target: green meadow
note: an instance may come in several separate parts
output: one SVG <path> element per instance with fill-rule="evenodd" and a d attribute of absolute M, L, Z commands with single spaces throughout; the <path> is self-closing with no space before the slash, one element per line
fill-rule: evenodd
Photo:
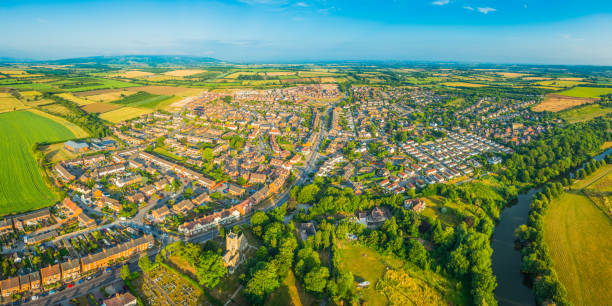
<path fill-rule="evenodd" d="M 75 138 L 74 133 L 61 124 L 51 119 L 26 111 L 9 112 L 0 115 L 0 157 L 1 161 L 0 166 L 0 215 L 23 212 L 51 205 L 57 200 L 57 196 L 52 192 L 44 181 L 42 171 L 38 166 L 34 156 L 33 145 L 38 142 L 49 141 L 49 142 L 65 140 Z"/>
<path fill-rule="evenodd" d="M 612 87 L 576 87 L 560 92 L 557 94 L 568 96 L 586 98 L 598 98 L 603 95 L 612 94 Z"/>

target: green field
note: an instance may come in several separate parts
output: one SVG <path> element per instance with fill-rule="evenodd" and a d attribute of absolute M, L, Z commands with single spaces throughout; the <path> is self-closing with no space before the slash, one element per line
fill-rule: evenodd
<path fill-rule="evenodd" d="M 612 300 L 612 258 L 609 253 L 612 248 L 612 221 L 585 196 L 580 188 L 591 184 L 596 185 L 602 177 L 601 173 L 597 170 L 592 176 L 573 185 L 571 190 L 565 193 L 551 204 L 551 207 L 544 218 L 544 239 L 550 251 L 558 277 L 568 292 L 568 300 L 577 305 L 603 305 Z"/>
<path fill-rule="evenodd" d="M 603 95 L 612 94 L 612 87 L 576 87 L 557 93 L 558 94 L 567 96 L 587 98 L 598 98 Z"/>
<path fill-rule="evenodd" d="M 126 120 L 132 119 L 140 116 L 146 114 L 153 112 L 155 110 L 144 108 L 138 108 L 126 106 L 101 114 L 100 118 L 111 122 L 116 123 Z"/>
<path fill-rule="evenodd" d="M 70 130 L 54 120 L 26 111 L 19 111 L 4 114 L 0 114 L 0 130 L 4 131 L 0 135 L 0 157 L 2 161 L 0 165 L 0 215 L 22 212 L 48 206 L 54 203 L 57 199 L 46 184 L 34 158 L 32 148 L 35 142 L 50 141 L 59 141 L 76 137 Z"/>
<path fill-rule="evenodd" d="M 113 102 L 113 103 L 133 107 L 141 107 L 155 109 L 164 107 L 173 102 L 177 100 L 177 98 L 173 96 L 163 95 L 155 95 L 142 91 L 135 94 L 131 95 L 119 100 Z"/>
<path fill-rule="evenodd" d="M 598 104 L 592 104 L 560 112 L 560 116 L 564 119 L 570 123 L 573 123 L 587 121 L 597 117 L 605 115 L 612 112 L 612 108 L 608 107 L 603 107 Z"/>

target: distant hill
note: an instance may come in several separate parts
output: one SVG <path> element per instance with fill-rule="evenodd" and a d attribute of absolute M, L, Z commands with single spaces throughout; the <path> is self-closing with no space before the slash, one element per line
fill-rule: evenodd
<path fill-rule="evenodd" d="M 76 58 L 64 59 L 45 61 L 36 61 L 40 63 L 63 65 L 90 65 L 94 66 L 101 65 L 115 65 L 138 66 L 152 67 L 169 66 L 197 66 L 209 64 L 222 63 L 219 59 L 207 57 L 187 56 L 171 55 L 125 55 L 121 56 L 99 56 Z"/>

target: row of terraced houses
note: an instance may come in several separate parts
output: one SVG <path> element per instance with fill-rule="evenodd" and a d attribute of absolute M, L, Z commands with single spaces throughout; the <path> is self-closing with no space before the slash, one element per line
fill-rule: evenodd
<path fill-rule="evenodd" d="M 149 235 L 148 235 L 120 244 L 108 249 L 104 249 L 100 252 L 80 258 L 76 258 L 60 263 L 42 268 L 38 271 L 23 275 L 14 277 L 0 281 L 0 294 L 5 298 L 10 297 L 16 294 L 30 291 L 36 292 L 43 288 L 50 287 L 61 281 L 68 282 L 78 279 L 83 275 L 86 275 L 107 267 L 113 263 L 130 257 L 136 254 L 144 251 L 153 246 L 154 238 Z"/>

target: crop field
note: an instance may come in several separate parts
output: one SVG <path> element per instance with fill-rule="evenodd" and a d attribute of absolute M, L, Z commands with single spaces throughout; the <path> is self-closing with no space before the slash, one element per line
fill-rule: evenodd
<path fill-rule="evenodd" d="M 603 116 L 609 113 L 612 113 L 612 108 L 608 107 L 603 107 L 598 104 L 593 104 L 589 105 L 586 105 L 575 109 L 567 110 L 561 113 L 561 117 L 571 123 L 587 121 L 600 116 Z"/>
<path fill-rule="evenodd" d="M 146 77 L 154 75 L 153 73 L 144 71 L 136 70 L 128 70 L 130 71 L 126 71 L 119 73 L 111 75 L 111 76 L 116 77 L 131 78 L 135 78 Z"/>
<path fill-rule="evenodd" d="M 134 84 L 110 79 L 98 78 L 76 78 L 74 79 L 68 79 L 53 83 L 53 85 L 63 90 L 70 92 L 75 92 L 88 91 L 100 89 L 113 89 L 130 87 L 137 86 Z"/>
<path fill-rule="evenodd" d="M 80 105 L 84 105 L 94 103 L 94 101 L 92 101 L 78 97 L 70 93 L 58 93 L 60 94 L 55 94 L 58 96 L 72 102 L 76 103 Z"/>
<path fill-rule="evenodd" d="M 441 84 L 443 85 L 451 87 L 461 87 L 474 88 L 488 86 L 486 85 L 473 83 L 461 82 L 447 82 Z"/>
<path fill-rule="evenodd" d="M 104 113 L 112 111 L 117 109 L 121 107 L 118 105 L 107 103 L 92 103 L 83 106 L 82 109 L 89 113 Z"/>
<path fill-rule="evenodd" d="M 51 104 L 40 106 L 41 109 L 55 114 L 59 114 L 63 116 L 71 114 L 72 112 L 71 110 L 60 104 L 54 103 L 56 104 Z"/>
<path fill-rule="evenodd" d="M 595 102 L 597 99 L 589 98 L 582 98 L 553 94 L 548 94 L 542 102 L 532 108 L 535 111 L 547 111 L 556 112 L 560 111 L 580 105 Z"/>
<path fill-rule="evenodd" d="M 4 112 L 8 112 L 16 110 L 18 110 L 26 108 L 26 106 L 19 100 L 11 96 L 0 96 L 0 113 Z"/>
<path fill-rule="evenodd" d="M 196 88 L 178 87 L 170 86 L 143 86 L 139 87 L 130 88 L 130 90 L 137 91 L 144 91 L 156 95 L 174 95 L 184 97 L 188 96 L 199 95 L 203 90 L 203 89 Z"/>
<path fill-rule="evenodd" d="M 579 85 L 586 84 L 586 82 L 575 81 L 561 80 L 547 80 L 549 81 L 544 81 L 536 82 L 535 84 L 544 86 L 561 87 L 570 87 Z"/>
<path fill-rule="evenodd" d="M 114 90 L 110 91 L 107 91 L 103 93 L 88 96 L 84 96 L 81 98 L 95 102 L 110 102 L 122 99 L 123 98 L 131 95 L 137 93 L 136 91 L 126 90 Z"/>
<path fill-rule="evenodd" d="M 139 108 L 126 106 L 101 114 L 100 118 L 111 122 L 116 123 L 138 117 L 144 114 L 150 113 L 154 111 L 153 109 Z"/>
<path fill-rule="evenodd" d="M 183 69 L 179 70 L 176 70 L 165 72 L 162 74 L 169 76 L 182 77 L 189 76 L 206 72 L 206 70 L 196 69 Z"/>
<path fill-rule="evenodd" d="M 28 111 L 0 114 L 0 130 L 7 132 L 0 133 L 0 157 L 2 161 L 0 165 L 0 215 L 23 212 L 51 205 L 58 199 L 49 189 L 44 180 L 33 154 L 32 147 L 36 142 L 65 140 L 75 138 L 74 134 L 66 127 L 55 121 Z"/>
<path fill-rule="evenodd" d="M 133 107 L 141 107 L 155 109 L 162 108 L 181 98 L 178 97 L 163 95 L 155 95 L 142 91 L 135 94 L 131 95 L 119 100 L 113 102 L 114 104 L 118 104 Z"/>
<path fill-rule="evenodd" d="M 560 92 L 557 94 L 568 96 L 587 98 L 598 98 L 603 95 L 612 94 L 612 87 L 576 87 Z"/>
<path fill-rule="evenodd" d="M 581 190 L 572 189 L 553 202 L 544 219 L 544 239 L 550 251 L 558 277 L 568 291 L 568 298 L 574 305 L 603 305 L 612 300 L 612 258 L 609 253 L 612 248 L 612 221 L 583 194 Z"/>

